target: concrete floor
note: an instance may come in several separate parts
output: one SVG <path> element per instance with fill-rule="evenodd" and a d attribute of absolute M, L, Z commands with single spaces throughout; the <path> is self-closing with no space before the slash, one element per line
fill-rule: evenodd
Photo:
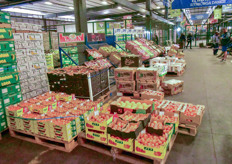
<path fill-rule="evenodd" d="M 185 83 L 184 88 L 184 92 L 178 95 L 171 97 L 165 97 L 167 99 L 196 104 L 201 104 L 206 106 L 206 112 L 203 118 L 203 122 L 196 137 L 192 137 L 179 134 L 173 148 L 167 161 L 167 164 L 215 164 L 232 164 L 232 114 L 232 103 L 231 99 L 232 95 L 232 78 L 231 71 L 232 69 L 231 56 L 226 63 L 220 63 L 212 54 L 212 50 L 206 49 L 193 49 L 191 50 L 185 50 L 187 65 L 186 73 L 181 77 L 175 79 L 183 79 Z M 105 163 L 109 164 L 114 163 L 125 163 L 120 161 L 113 161 L 112 158 L 78 146 L 72 153 L 65 153 L 54 150 L 50 150 L 45 147 L 34 144 L 9 137 L 9 134 L 5 133 L 1 142 L 0 140 L 0 164 L 25 163 L 33 164 L 38 163 L 69 163 L 92 164 L 101 163 Z M 165 79 L 171 79 L 169 77 Z"/>

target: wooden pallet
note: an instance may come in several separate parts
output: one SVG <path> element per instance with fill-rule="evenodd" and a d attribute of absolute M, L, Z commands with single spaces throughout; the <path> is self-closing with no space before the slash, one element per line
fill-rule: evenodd
<path fill-rule="evenodd" d="M 4 23 L 0 23 L 0 28 L 11 28 L 11 24 Z"/>
<path fill-rule="evenodd" d="M 78 136 L 73 137 L 71 141 L 70 142 L 58 140 L 51 138 L 34 134 L 19 130 L 17 130 L 9 128 L 10 135 L 15 138 L 17 138 L 26 141 L 41 145 L 47 147 L 51 149 L 54 149 L 66 152 L 71 152 L 74 148 L 78 146 L 78 144 L 77 140 Z"/>
<path fill-rule="evenodd" d="M 140 99 L 140 97 L 141 97 L 139 92 L 128 93 L 118 92 L 117 93 L 118 98 L 119 97 L 126 96 L 131 97 L 135 99 Z"/>
<path fill-rule="evenodd" d="M 129 163 L 134 163 L 138 164 L 151 163 L 151 160 L 153 164 L 165 164 L 171 150 L 173 146 L 175 140 L 178 133 L 174 134 L 172 138 L 165 156 L 164 159 L 160 159 L 144 155 L 139 154 L 134 152 L 131 152 L 117 148 L 109 146 L 109 145 L 95 141 L 90 140 L 86 139 L 84 131 L 79 134 L 78 141 L 79 145 L 87 148 L 100 153 L 113 157 L 114 160 L 118 159 Z"/>
<path fill-rule="evenodd" d="M 197 127 L 192 125 L 180 124 L 179 123 L 178 133 L 179 133 L 192 136 L 196 136 L 197 132 Z"/>
<path fill-rule="evenodd" d="M 2 133 L 8 130 L 8 128 L 6 128 L 6 129 L 0 132 L 0 140 L 2 140 Z"/>
<path fill-rule="evenodd" d="M 179 77 L 183 75 L 185 71 L 184 68 L 182 71 L 178 72 L 169 72 L 165 75 L 167 76 L 172 77 L 178 76 Z"/>
<path fill-rule="evenodd" d="M 116 95 L 116 88 L 115 87 L 112 89 L 108 92 L 106 92 L 108 93 L 104 95 L 99 98 L 99 101 L 100 99 L 103 103 L 104 104 L 110 100 L 111 99 L 115 97 Z"/>

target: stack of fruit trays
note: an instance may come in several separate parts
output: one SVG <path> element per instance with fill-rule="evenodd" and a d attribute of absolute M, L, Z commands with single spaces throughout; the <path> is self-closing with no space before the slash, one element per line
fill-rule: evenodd
<path fill-rule="evenodd" d="M 142 91 L 141 94 L 141 99 L 143 100 L 148 99 L 146 100 L 154 99 L 162 101 L 164 98 L 164 93 L 162 92 L 150 90 L 147 89 L 147 90 Z"/>
<path fill-rule="evenodd" d="M 74 96 L 61 93 L 48 92 L 42 95 L 27 100 L 14 105 L 9 106 L 6 110 L 7 114 L 7 118 L 9 123 L 9 128 L 22 131 L 33 134 L 36 134 L 59 140 L 69 141 L 79 133 L 85 128 L 85 122 L 84 120 L 91 112 L 100 110 L 100 103 L 87 100 L 79 100 L 72 97 Z M 68 98 L 71 96 L 71 100 Z"/>
<path fill-rule="evenodd" d="M 103 58 L 103 56 L 98 50 L 94 49 L 88 49 L 86 50 L 91 57 L 92 55 L 92 58 L 97 59 Z"/>
<path fill-rule="evenodd" d="M 100 142 L 107 144 L 108 143 L 107 136 L 107 126 L 112 122 L 113 118 L 113 116 L 112 115 L 100 113 L 97 111 L 98 112 L 91 113 L 86 119 L 86 138 L 88 138 L 88 139 Z"/>
<path fill-rule="evenodd" d="M 116 52 L 117 52 L 117 49 L 115 47 L 111 46 L 107 45 L 109 46 L 103 46 L 99 48 L 99 52 L 105 57 L 111 56 L 110 55 L 111 53 Z"/>

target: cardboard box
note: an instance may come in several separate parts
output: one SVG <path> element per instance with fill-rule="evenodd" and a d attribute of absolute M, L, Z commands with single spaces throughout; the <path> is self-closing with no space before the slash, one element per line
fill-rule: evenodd
<path fill-rule="evenodd" d="M 198 126 L 200 125 L 204 114 L 205 106 L 201 105 L 196 105 L 197 109 L 196 112 L 196 116 L 189 116 L 184 113 L 186 109 L 187 111 L 188 107 L 188 104 L 186 104 L 185 106 L 184 104 L 182 111 L 180 113 L 180 122 L 181 124 L 185 124 L 189 125 Z"/>
<path fill-rule="evenodd" d="M 13 36 L 14 36 L 14 40 L 17 41 L 24 41 L 25 40 L 24 37 L 24 33 L 14 33 Z"/>
<path fill-rule="evenodd" d="M 10 51 L 14 51 L 15 50 L 14 45 L 14 41 L 0 41 L 0 52 L 4 52 L 8 51 L 6 52 Z"/>
<path fill-rule="evenodd" d="M 129 97 L 120 97 L 120 98 L 116 100 L 118 101 L 114 101 L 110 104 L 111 112 L 111 113 L 115 113 L 115 112 L 119 114 L 122 114 L 127 111 L 131 111 L 133 113 L 139 113 L 144 114 L 151 113 L 154 109 L 154 105 L 153 101 L 145 100 L 138 100 L 132 99 Z M 148 104 L 147 105 L 145 109 L 144 108 L 143 110 L 144 106 L 140 108 L 140 107 L 136 109 L 131 109 L 126 107 L 128 106 L 122 107 L 120 104 L 119 106 L 119 102 L 127 102 L 125 101 L 139 103 L 142 105 L 144 103 Z"/>
<path fill-rule="evenodd" d="M 138 68 L 136 72 L 136 80 L 139 81 L 157 81 L 158 77 L 159 77 L 158 70 L 159 69 L 151 68 Z"/>
<path fill-rule="evenodd" d="M 44 55 L 44 50 L 39 48 L 29 48 L 25 51 L 27 51 L 27 55 Z"/>
<path fill-rule="evenodd" d="M 117 52 L 113 52 L 115 53 L 111 53 L 109 59 L 114 65 L 119 65 L 121 61 L 121 57 L 119 53 Z"/>
<path fill-rule="evenodd" d="M 43 34 L 41 33 L 24 33 L 24 36 L 25 40 L 43 40 Z"/>
<path fill-rule="evenodd" d="M 146 100 L 154 99 L 159 100 L 163 100 L 164 98 L 164 93 L 162 92 L 150 90 L 145 90 L 141 92 L 141 99 L 143 100 L 148 99 Z"/>
<path fill-rule="evenodd" d="M 12 30 L 11 28 L 0 28 L 0 39 L 13 39 L 13 35 Z"/>
<path fill-rule="evenodd" d="M 18 92 L 20 92 L 21 91 L 20 86 L 20 85 L 18 82 L 17 84 L 13 84 L 5 87 L 0 88 L 0 97 L 4 97 L 11 94 Z"/>
<path fill-rule="evenodd" d="M 39 135 L 49 137 L 51 137 L 50 133 L 51 121 L 52 120 L 46 119 L 44 120 L 38 120 L 34 122 L 34 132 Z"/>
<path fill-rule="evenodd" d="M 15 118 L 7 116 L 7 118 L 8 126 L 13 129 L 20 130 L 24 130 L 23 123 L 22 119 L 20 118 Z"/>
<path fill-rule="evenodd" d="M 168 144 L 170 143 L 167 142 L 163 145 L 159 147 L 153 147 L 145 146 L 139 143 L 137 139 L 135 141 L 135 151 L 136 153 L 152 157 L 162 159 L 164 159 L 165 156 L 168 148 Z"/>
<path fill-rule="evenodd" d="M 9 73 L 9 74 L 13 72 L 16 72 L 17 71 L 17 67 L 16 63 L 7 63 L 9 64 L 4 64 L 0 65 L 0 73 L 4 73 L 5 74 Z"/>
<path fill-rule="evenodd" d="M 91 140 L 107 144 L 108 143 L 107 136 L 107 132 L 105 132 L 93 130 L 86 128 L 86 138 Z"/>
<path fill-rule="evenodd" d="M 129 93 L 134 93 L 136 89 L 135 86 L 136 86 L 135 81 L 118 81 L 117 79 L 116 83 L 116 87 L 118 92 Z"/>
<path fill-rule="evenodd" d="M 174 95 L 182 92 L 183 90 L 184 85 L 184 81 L 172 79 L 173 80 L 164 81 L 161 86 L 163 89 L 165 94 L 170 95 Z"/>
<path fill-rule="evenodd" d="M 7 122 L 7 120 L 5 119 L 3 120 L 1 120 L 0 125 L 0 132 L 4 130 L 8 127 Z"/>
<path fill-rule="evenodd" d="M 90 120 L 92 116 L 105 115 L 105 114 L 97 112 L 94 112 L 90 113 L 87 117 L 85 121 L 85 124 L 86 128 L 105 132 L 107 131 L 107 126 L 112 122 L 113 118 L 114 117 L 110 117 L 110 119 L 101 123 L 95 122 L 90 121 Z"/>
<path fill-rule="evenodd" d="M 10 24 L 11 22 L 10 14 L 9 13 L 1 12 L 0 10 L 0 22 L 2 23 L 6 23 Z"/>
<path fill-rule="evenodd" d="M 149 82 L 144 81 L 146 82 L 141 81 L 137 81 L 137 91 L 140 92 L 141 92 L 148 89 L 151 90 L 155 91 L 159 90 L 160 85 L 160 81 L 158 80 L 156 81 L 149 81 L 151 82 L 147 81 Z"/>
<path fill-rule="evenodd" d="M 128 81 L 133 80 L 131 81 L 135 80 L 135 78 L 136 68 L 116 68 L 115 70 L 114 68 L 114 73 L 116 81 L 117 80 L 121 80 Z"/>
<path fill-rule="evenodd" d="M 125 56 L 122 56 L 121 59 L 121 67 L 141 67 L 142 65 L 142 60 L 140 55 L 129 55 Z"/>
<path fill-rule="evenodd" d="M 23 98 L 22 97 L 21 92 L 16 92 L 16 93 L 9 95 L 3 96 L 2 100 L 3 98 L 3 105 L 6 107 L 17 103 L 21 101 L 22 101 Z"/>
<path fill-rule="evenodd" d="M 13 51 L 9 52 L 0 52 L 0 64 L 11 63 L 15 63 L 16 61 L 16 53 Z"/>
<path fill-rule="evenodd" d="M 39 104 L 41 105 L 37 104 L 39 105 L 35 104 L 31 106 L 30 105 L 29 110 L 35 113 L 42 114 L 46 114 L 48 110 L 48 106 L 46 106 Z"/>
<path fill-rule="evenodd" d="M 134 140 L 129 138 L 130 139 L 123 139 L 116 136 L 115 136 L 108 134 L 108 145 L 121 149 L 131 152 L 133 151 L 134 144 Z"/>
<path fill-rule="evenodd" d="M 17 58 L 20 57 L 24 57 L 28 54 L 27 53 L 26 49 L 16 49 L 15 51 Z"/>

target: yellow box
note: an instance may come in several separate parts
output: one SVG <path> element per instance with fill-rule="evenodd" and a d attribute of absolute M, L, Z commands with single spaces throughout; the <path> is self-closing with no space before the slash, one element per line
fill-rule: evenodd
<path fill-rule="evenodd" d="M 132 152 L 133 151 L 134 143 L 134 139 L 127 139 L 121 140 L 123 139 L 117 139 L 113 137 L 109 134 L 108 135 L 108 145 L 122 149 L 128 151 Z"/>
<path fill-rule="evenodd" d="M 46 119 L 48 120 L 38 120 L 34 122 L 34 131 L 36 134 L 48 137 L 50 137 L 50 120 Z"/>
<path fill-rule="evenodd" d="M 63 94 L 61 93 L 62 94 L 58 94 L 54 97 L 56 97 L 56 100 L 69 102 L 72 101 L 73 97 L 72 95 Z"/>
<path fill-rule="evenodd" d="M 62 124 L 59 124 L 58 121 L 60 120 L 56 120 L 52 122 L 51 121 L 50 132 L 50 137 L 53 138 L 65 141 L 70 141 L 72 138 L 72 133 L 71 122 L 66 120 L 66 122 Z"/>
<path fill-rule="evenodd" d="M 164 145 L 159 147 L 160 148 L 148 147 L 150 146 L 145 146 L 141 144 L 136 140 L 135 141 L 135 151 L 136 153 L 148 156 L 155 157 L 155 158 L 164 159 L 164 158 L 166 154 L 169 142 L 167 141 Z"/>
<path fill-rule="evenodd" d="M 34 124 L 35 120 L 22 119 L 24 130 L 24 131 L 32 133 L 34 133 Z"/>
<path fill-rule="evenodd" d="M 108 119 L 108 120 L 101 123 L 89 121 L 89 119 L 93 116 L 102 115 L 106 115 L 101 113 L 97 114 L 93 114 L 95 113 L 93 112 L 90 114 L 89 114 L 85 122 L 85 126 L 86 128 L 105 132 L 107 131 L 107 126 L 112 122 L 113 118 L 113 116 Z"/>
<path fill-rule="evenodd" d="M 107 133 L 105 132 L 99 132 L 101 133 L 94 131 L 89 131 L 86 127 L 86 138 L 91 140 L 107 144 L 108 142 L 107 137 Z"/>
<path fill-rule="evenodd" d="M 48 110 L 48 106 L 38 105 L 40 106 L 35 105 L 33 105 L 29 107 L 29 110 L 32 112 L 42 114 L 46 114 Z"/>
<path fill-rule="evenodd" d="M 7 115 L 7 118 L 8 126 L 13 129 L 20 130 L 24 130 L 23 123 L 22 119 L 21 118 L 17 118 L 9 117 Z"/>
<path fill-rule="evenodd" d="M 19 117 L 23 115 L 23 108 L 20 107 L 16 105 L 13 105 L 5 108 L 6 110 L 6 115 L 8 116 Z M 16 110 L 11 110 L 11 108 L 19 108 Z"/>

